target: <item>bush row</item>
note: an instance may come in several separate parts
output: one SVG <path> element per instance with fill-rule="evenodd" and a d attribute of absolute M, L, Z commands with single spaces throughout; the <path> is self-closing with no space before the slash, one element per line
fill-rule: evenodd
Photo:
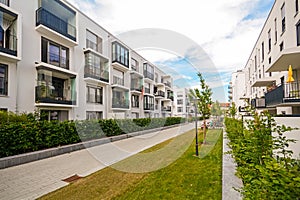
<path fill-rule="evenodd" d="M 30 114 L 28 119 L 25 114 L 19 117 L 14 116 L 13 120 L 0 121 L 0 157 L 5 157 L 54 147 L 86 141 L 99 138 L 119 135 L 138 131 L 173 125 L 184 122 L 184 119 L 178 117 L 143 119 L 125 119 L 119 120 L 111 119 L 94 121 L 92 120 L 57 122 L 59 121 L 41 121 L 37 120 L 32 116 Z"/>
<path fill-rule="evenodd" d="M 283 126 L 278 126 L 269 114 L 259 114 L 253 113 L 253 120 L 245 121 L 244 126 L 242 121 L 230 118 L 226 118 L 225 121 L 227 136 L 230 140 L 229 145 L 232 150 L 231 152 L 233 155 L 237 164 L 237 175 L 243 180 L 243 186 L 240 191 L 245 199 L 298 199 L 300 195 L 300 161 L 292 158 L 292 152 L 288 150 L 289 143 L 293 141 L 286 138 L 283 133 L 293 129 Z"/>

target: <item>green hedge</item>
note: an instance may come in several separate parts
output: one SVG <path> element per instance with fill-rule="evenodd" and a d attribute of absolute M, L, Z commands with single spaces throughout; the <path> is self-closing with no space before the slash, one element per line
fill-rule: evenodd
<path fill-rule="evenodd" d="M 245 199 L 298 199 L 300 196 L 300 162 L 291 157 L 292 152 L 288 150 L 288 143 L 293 141 L 286 138 L 283 133 L 292 130 L 291 128 L 283 126 L 278 126 L 270 115 L 265 113 L 259 115 L 253 112 L 253 120 L 245 121 L 243 127 L 243 122 L 239 120 L 230 118 L 226 118 L 225 121 L 227 136 L 229 139 L 229 146 L 237 164 L 237 175 L 243 180 L 243 186 L 240 191 Z M 276 132 L 276 136 L 271 135 Z"/>
<path fill-rule="evenodd" d="M 30 115 L 23 114 L 19 116 L 12 114 L 4 114 L 1 111 L 0 116 L 0 157 L 5 157 L 54 147 L 96 139 L 124 134 L 143 130 L 178 124 L 184 122 L 184 118 L 174 117 L 165 118 L 125 119 L 119 120 L 111 119 L 95 121 L 91 120 L 57 122 L 59 121 L 37 121 L 35 115 L 29 114 Z"/>

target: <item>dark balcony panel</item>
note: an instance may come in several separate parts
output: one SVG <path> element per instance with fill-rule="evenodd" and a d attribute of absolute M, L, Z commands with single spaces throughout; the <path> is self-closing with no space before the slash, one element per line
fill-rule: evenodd
<path fill-rule="evenodd" d="M 283 86 L 281 85 L 276 88 L 266 93 L 265 96 L 266 106 L 268 107 L 283 103 L 284 93 Z"/>
<path fill-rule="evenodd" d="M 148 79 L 154 80 L 154 74 L 144 70 L 144 77 L 146 78 L 150 78 Z"/>
<path fill-rule="evenodd" d="M 117 101 L 113 101 L 112 106 L 112 108 L 129 109 L 129 103 L 127 102 L 122 103 L 122 102 L 115 100 Z"/>
<path fill-rule="evenodd" d="M 257 99 L 252 99 L 251 102 L 251 106 L 255 108 L 265 108 L 266 107 L 266 103 L 265 98 L 255 98 Z"/>
<path fill-rule="evenodd" d="M 76 41 L 76 27 L 58 17 L 56 14 L 49 11 L 42 7 L 40 7 L 36 12 L 36 26 L 41 25 L 43 25 L 61 34 L 74 41 Z"/>
<path fill-rule="evenodd" d="M 154 104 L 144 104 L 144 110 L 154 110 Z"/>
<path fill-rule="evenodd" d="M 165 97 L 165 92 L 159 90 L 159 92 L 158 90 L 155 94 L 156 97 Z"/>
<path fill-rule="evenodd" d="M 64 94 L 71 91 L 64 90 L 56 92 L 59 93 L 57 94 L 61 93 L 61 95 L 55 95 L 51 90 L 49 86 L 43 85 L 39 85 L 41 86 L 36 86 L 35 91 L 35 99 L 36 103 L 42 103 L 57 104 L 72 105 L 76 105 L 76 100 L 72 100 L 71 98 L 65 98 L 63 94 Z"/>

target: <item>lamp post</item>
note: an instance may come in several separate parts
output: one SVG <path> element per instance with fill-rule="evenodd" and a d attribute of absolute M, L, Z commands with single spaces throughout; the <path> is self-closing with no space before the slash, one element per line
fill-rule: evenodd
<path fill-rule="evenodd" d="M 198 134 L 197 119 L 197 99 L 194 99 L 195 111 L 195 126 L 196 132 L 195 130 L 196 136 L 196 142 L 195 146 L 196 156 L 200 155 L 199 154 L 198 145 Z"/>

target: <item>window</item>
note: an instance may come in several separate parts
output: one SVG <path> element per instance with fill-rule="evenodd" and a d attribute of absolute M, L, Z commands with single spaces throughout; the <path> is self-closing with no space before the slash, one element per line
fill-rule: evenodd
<path fill-rule="evenodd" d="M 281 12 L 282 24 L 281 22 L 282 28 L 282 33 L 284 33 L 286 28 L 285 13 L 285 4 L 283 4 L 283 6 L 281 8 Z"/>
<path fill-rule="evenodd" d="M 275 18 L 274 23 L 275 37 L 275 44 L 276 44 L 278 39 L 277 32 L 277 18 Z"/>
<path fill-rule="evenodd" d="M 284 43 L 283 41 L 280 45 L 280 53 L 284 48 Z"/>
<path fill-rule="evenodd" d="M 86 114 L 86 119 L 89 120 L 94 120 L 103 119 L 103 112 L 93 111 L 87 111 Z"/>
<path fill-rule="evenodd" d="M 144 96 L 144 110 L 154 110 L 154 97 L 148 96 Z"/>
<path fill-rule="evenodd" d="M 269 72 L 269 77 L 272 77 L 272 72 Z"/>
<path fill-rule="evenodd" d="M 262 63 L 264 60 L 264 42 L 262 42 L 261 49 L 262 49 L 262 53 L 261 58 L 262 56 Z"/>
<path fill-rule="evenodd" d="M 179 113 L 183 112 L 183 108 L 182 107 L 178 107 L 177 110 L 178 114 Z"/>
<path fill-rule="evenodd" d="M 258 75 L 259 77 L 257 78 L 261 79 L 261 70 L 259 70 L 259 74 Z"/>
<path fill-rule="evenodd" d="M 0 0 L 0 3 L 5 4 L 7 6 L 9 6 L 9 0 Z"/>
<path fill-rule="evenodd" d="M 182 99 L 178 99 L 177 102 L 178 105 L 182 105 L 183 104 L 183 100 Z"/>
<path fill-rule="evenodd" d="M 8 94 L 8 67 L 6 65 L 0 64 L 0 95 L 4 95 L 7 96 Z"/>
<path fill-rule="evenodd" d="M 150 78 L 148 79 L 154 80 L 154 67 L 149 65 L 150 64 L 144 63 L 144 74 L 145 78 Z"/>
<path fill-rule="evenodd" d="M 47 38 L 42 37 L 42 62 L 48 63 L 62 68 L 69 69 L 69 49 L 65 47 L 46 39 Z"/>
<path fill-rule="evenodd" d="M 41 110 L 41 118 L 42 120 L 51 121 L 53 120 L 58 121 L 64 121 L 68 120 L 68 111 L 56 110 Z"/>
<path fill-rule="evenodd" d="M 271 44 L 272 46 L 271 41 L 271 28 L 268 32 L 268 51 L 270 54 L 271 50 Z"/>
<path fill-rule="evenodd" d="M 132 95 L 131 101 L 132 103 L 132 107 L 135 108 L 139 108 L 139 96 L 137 95 Z"/>
<path fill-rule="evenodd" d="M 132 70 L 137 71 L 138 71 L 138 62 L 134 59 L 132 57 L 131 62 L 131 66 Z"/>
<path fill-rule="evenodd" d="M 89 48 L 94 50 L 95 51 L 102 53 L 102 39 L 100 38 L 96 35 L 88 30 L 86 30 L 86 48 Z"/>
<path fill-rule="evenodd" d="M 97 87 L 87 86 L 87 94 L 86 92 L 87 97 L 86 98 L 88 103 L 92 103 L 101 104 L 103 103 L 103 88 L 101 87 Z"/>
<path fill-rule="evenodd" d="M 254 59 L 255 61 L 255 71 L 257 71 L 257 57 L 256 55 Z"/>
<path fill-rule="evenodd" d="M 118 71 L 120 70 L 113 69 L 113 84 L 118 85 L 124 86 L 124 72 Z"/>
<path fill-rule="evenodd" d="M 271 64 L 271 57 L 269 57 L 269 64 Z"/>
<path fill-rule="evenodd" d="M 112 45 L 112 62 L 117 62 L 127 67 L 128 69 L 129 65 L 129 50 L 119 43 L 117 42 L 113 42 Z"/>
<path fill-rule="evenodd" d="M 299 21 L 296 26 L 297 42 L 297 46 L 300 46 L 300 21 Z"/>
<path fill-rule="evenodd" d="M 299 9 L 299 4 L 298 0 L 295 0 L 295 5 L 296 15 L 298 13 Z"/>

